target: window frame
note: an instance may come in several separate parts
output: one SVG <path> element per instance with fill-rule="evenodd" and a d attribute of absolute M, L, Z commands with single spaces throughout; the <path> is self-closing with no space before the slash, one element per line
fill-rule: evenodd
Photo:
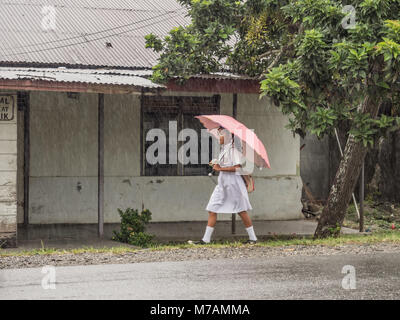
<path fill-rule="evenodd" d="M 206 114 L 220 114 L 220 108 L 221 96 L 217 94 L 210 96 L 163 96 L 159 95 L 155 96 L 145 95 L 141 95 L 140 126 L 140 139 L 141 143 L 140 148 L 141 153 L 140 158 L 141 162 L 140 171 L 141 176 L 146 177 L 194 177 L 202 175 L 185 174 L 185 166 L 178 161 L 177 166 L 177 175 L 150 175 L 146 174 L 146 165 L 145 161 L 146 145 L 146 140 L 144 124 L 146 113 L 153 113 L 169 111 L 172 113 L 176 113 L 177 115 L 174 121 L 177 121 L 178 125 L 177 129 L 178 133 L 183 129 L 184 119 L 184 115 L 190 114 L 193 118 L 197 115 Z M 178 140 L 177 152 L 184 143 L 184 142 Z"/>

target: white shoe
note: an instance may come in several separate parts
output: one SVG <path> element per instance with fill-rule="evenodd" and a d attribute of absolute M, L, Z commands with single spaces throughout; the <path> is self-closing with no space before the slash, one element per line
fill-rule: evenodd
<path fill-rule="evenodd" d="M 188 244 L 196 245 L 200 244 L 201 245 L 210 244 L 206 242 L 205 242 L 202 240 L 195 241 L 189 240 L 188 239 Z"/>

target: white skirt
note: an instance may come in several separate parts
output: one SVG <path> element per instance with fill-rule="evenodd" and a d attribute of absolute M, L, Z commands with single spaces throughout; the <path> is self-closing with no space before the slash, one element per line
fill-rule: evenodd
<path fill-rule="evenodd" d="M 220 172 L 218 179 L 218 184 L 215 188 L 212 194 L 208 204 L 206 208 L 207 211 L 217 213 L 224 213 L 228 214 L 239 213 L 245 211 L 252 210 L 246 186 L 241 176 L 237 174 L 228 172 Z"/>

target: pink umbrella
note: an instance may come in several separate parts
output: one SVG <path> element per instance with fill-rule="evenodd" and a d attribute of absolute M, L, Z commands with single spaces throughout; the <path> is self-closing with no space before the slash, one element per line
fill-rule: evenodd
<path fill-rule="evenodd" d="M 239 138 L 242 142 L 242 147 L 244 156 L 248 159 L 254 162 L 255 165 L 259 167 L 266 167 L 270 168 L 270 164 L 266 150 L 263 144 L 254 132 L 241 123 L 235 119 L 229 116 L 223 115 L 204 115 L 200 116 L 196 116 L 195 118 L 199 119 L 204 126 L 206 128 L 215 135 L 215 134 L 212 130 L 217 128 L 221 126 L 225 128 Z M 250 149 L 250 154 L 245 151 Z"/>

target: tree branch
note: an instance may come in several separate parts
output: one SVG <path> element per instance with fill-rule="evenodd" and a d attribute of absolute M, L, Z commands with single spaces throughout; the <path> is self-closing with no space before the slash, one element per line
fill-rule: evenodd
<path fill-rule="evenodd" d="M 280 53 L 275 57 L 275 58 L 273 61 L 261 75 L 260 75 L 258 79 L 261 80 L 262 80 L 265 78 L 265 74 L 270 70 L 275 67 L 285 52 L 294 44 L 295 40 L 295 38 L 293 38 L 289 43 L 280 50 L 272 50 Z M 298 34 L 300 34 L 304 32 L 304 26 L 305 25 L 301 24 L 298 29 Z"/>
<path fill-rule="evenodd" d="M 264 53 L 258 56 L 257 58 L 260 59 L 264 58 L 272 54 L 276 53 L 280 53 L 282 51 L 278 49 L 274 49 L 276 50 L 271 50 Z"/>
<path fill-rule="evenodd" d="M 270 70 L 276 66 L 276 65 L 280 60 L 283 55 L 294 42 L 294 40 L 287 45 L 281 48 L 283 49 L 279 50 L 279 53 L 272 62 L 267 68 L 259 77 L 259 78 L 257 79 L 262 80 L 265 78 L 265 74 Z"/>

